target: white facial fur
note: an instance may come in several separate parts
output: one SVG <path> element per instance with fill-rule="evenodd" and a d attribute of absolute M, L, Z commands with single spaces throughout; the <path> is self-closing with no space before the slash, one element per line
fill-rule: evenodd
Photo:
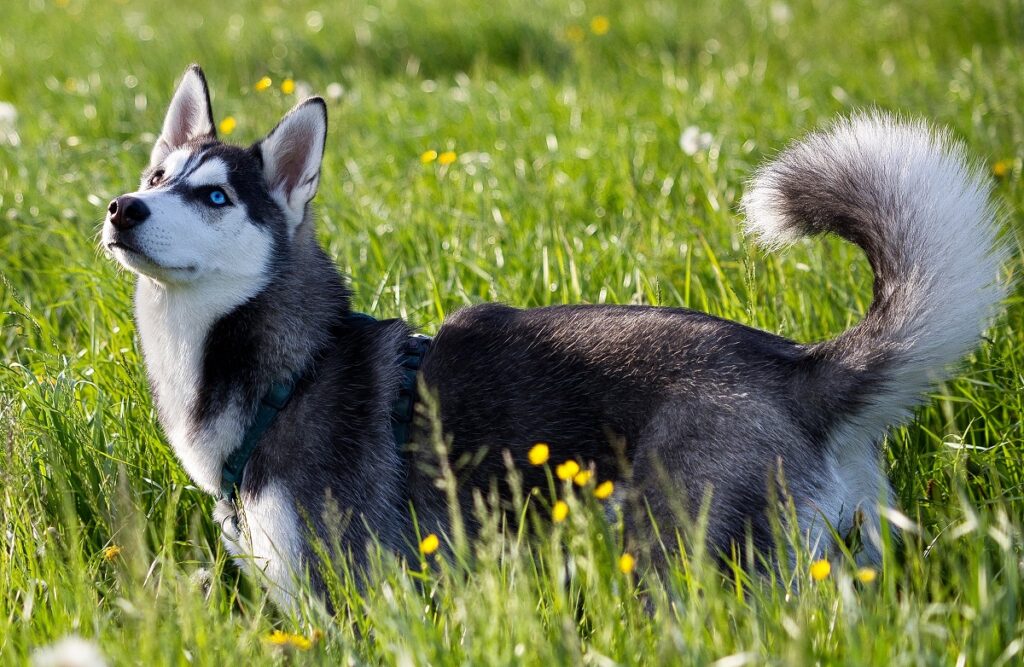
<path fill-rule="evenodd" d="M 273 247 L 273 239 L 268 230 L 253 223 L 245 207 L 227 182 L 227 168 L 221 160 L 213 157 L 184 180 L 188 187 L 219 186 L 233 203 L 219 208 L 210 207 L 170 189 L 159 187 L 137 191 L 128 195 L 142 201 L 150 210 L 149 218 L 131 231 L 132 243 L 142 254 L 119 248 L 111 249 L 113 256 L 128 269 L 166 285 L 180 285 L 208 280 L 241 279 L 256 279 L 263 274 Z M 187 163 L 188 153 L 182 148 L 170 154 L 165 162 L 165 180 L 172 179 L 180 168 Z M 109 223 L 103 230 L 103 243 L 107 248 L 117 232 Z"/>

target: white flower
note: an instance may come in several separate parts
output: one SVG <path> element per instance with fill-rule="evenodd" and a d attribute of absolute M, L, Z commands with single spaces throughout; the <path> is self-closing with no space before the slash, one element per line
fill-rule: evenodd
<path fill-rule="evenodd" d="M 13 146 L 17 146 L 20 142 L 20 138 L 16 130 L 16 125 L 18 117 L 18 113 L 16 107 L 10 103 L 0 101 L 0 144 L 6 143 Z"/>
<path fill-rule="evenodd" d="M 327 97 L 332 100 L 336 100 L 341 98 L 344 93 L 344 88 L 341 84 L 337 82 L 333 82 L 327 86 L 326 91 Z"/>
<path fill-rule="evenodd" d="M 36 649 L 32 655 L 32 667 L 106 667 L 106 661 L 98 646 L 94 643 L 83 639 L 75 635 L 70 635 L 47 647 Z"/>
<path fill-rule="evenodd" d="M 709 149 L 713 141 L 712 135 L 707 132 L 701 132 L 699 128 L 695 126 L 689 126 L 682 131 L 679 142 L 680 148 L 688 155 L 692 156 L 703 150 Z"/>

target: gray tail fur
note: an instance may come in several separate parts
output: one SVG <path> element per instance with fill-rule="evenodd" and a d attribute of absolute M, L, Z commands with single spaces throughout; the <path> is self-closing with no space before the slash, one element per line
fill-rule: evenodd
<path fill-rule="evenodd" d="M 1005 293 L 997 278 L 1004 252 L 997 240 L 997 214 L 990 201 L 990 184 L 982 171 L 968 162 L 962 146 L 947 134 L 919 121 L 909 122 L 878 112 L 852 116 L 792 145 L 756 173 L 743 200 L 747 231 L 768 246 L 779 246 L 806 236 L 832 232 L 864 249 L 874 273 L 873 303 L 860 323 L 831 340 L 808 347 L 810 358 L 817 366 L 849 371 L 838 374 L 852 380 L 851 386 L 822 385 L 817 391 L 839 390 L 861 404 L 856 420 L 860 429 L 873 430 L 877 439 L 888 425 L 904 420 L 932 383 L 943 378 L 944 371 L 974 349 Z M 831 382 L 822 371 L 820 382 Z"/>

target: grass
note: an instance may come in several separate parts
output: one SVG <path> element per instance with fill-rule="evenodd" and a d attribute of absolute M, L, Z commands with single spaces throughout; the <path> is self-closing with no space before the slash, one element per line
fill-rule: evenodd
<path fill-rule="evenodd" d="M 28 0 L 5 8 L 0 39 L 0 98 L 18 108 L 17 145 L 0 145 L 0 662 L 22 665 L 35 649 L 73 633 L 96 641 L 113 664 L 363 664 L 759 664 L 1011 665 L 1024 656 L 1024 390 L 1024 305 L 1019 280 L 987 342 L 886 447 L 905 540 L 888 546 L 877 580 L 862 584 L 850 562 L 836 561 L 824 581 L 812 581 L 805 559 L 773 582 L 710 568 L 700 550 L 699 529 L 665 581 L 618 570 L 622 536 L 586 491 L 571 499 L 568 520 L 529 542 L 494 525 L 458 558 L 405 566 L 380 553 L 370 586 L 361 591 L 342 577 L 331 588 L 344 609 L 332 619 L 310 600 L 290 614 L 279 611 L 225 559 L 206 496 L 191 486 L 159 432 L 131 319 L 131 282 L 95 249 L 106 200 L 133 187 L 180 71 L 192 60 L 203 64 L 213 85 L 215 115 L 237 119 L 232 141 L 254 142 L 297 100 L 277 87 L 288 76 L 322 93 L 337 82 L 318 208 L 321 238 L 355 285 L 357 307 L 380 317 L 403 316 L 431 332 L 455 308 L 492 299 L 524 307 L 567 302 L 650 303 L 693 307 L 805 341 L 830 337 L 856 321 L 870 300 L 870 269 L 855 249 L 834 241 L 810 241 L 780 255 L 761 254 L 739 233 L 735 206 L 752 169 L 790 139 L 840 113 L 873 105 L 949 125 L 998 174 L 995 191 L 1007 217 L 1008 281 L 1021 275 L 1024 2 L 987 0 L 963 7 L 920 0 L 901 3 L 733 0 L 696 3 L 529 2 L 448 0 L 315 3 L 104 2 Z M 712 134 L 711 146 L 690 157 L 679 148 L 680 132 L 692 124 Z M 420 164 L 426 150 L 456 150 L 454 165 Z M 277 646 L 270 638 L 281 640 L 312 639 L 311 646 Z M 275 85 L 262 93 L 253 86 L 265 74 Z M 606 35 L 591 22 L 601 15 L 609 21 Z M 546 512 L 546 492 L 530 502 Z"/>

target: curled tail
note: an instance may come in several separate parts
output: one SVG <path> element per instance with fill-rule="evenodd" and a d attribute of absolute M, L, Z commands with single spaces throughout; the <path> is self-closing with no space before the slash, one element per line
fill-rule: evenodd
<path fill-rule="evenodd" d="M 874 298 L 862 322 L 833 339 L 808 347 L 810 366 L 819 369 L 811 391 L 836 398 L 856 425 L 862 436 L 880 438 L 886 427 L 906 418 L 930 384 L 941 379 L 950 366 L 974 349 L 1005 292 L 996 279 L 1004 253 L 997 240 L 997 218 L 986 176 L 967 161 L 962 146 L 948 135 L 919 121 L 906 122 L 880 112 L 853 116 L 795 143 L 756 173 L 743 200 L 747 230 L 768 246 L 781 245 L 809 235 L 833 232 L 864 249 L 874 273 Z"/>

